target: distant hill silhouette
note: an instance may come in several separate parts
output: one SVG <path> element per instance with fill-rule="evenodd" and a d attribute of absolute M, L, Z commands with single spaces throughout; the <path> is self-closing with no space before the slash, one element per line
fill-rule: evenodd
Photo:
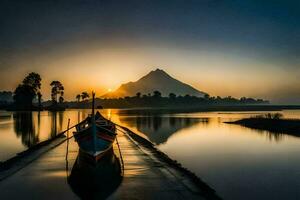
<path fill-rule="evenodd" d="M 181 95 L 183 96 L 188 94 L 192 96 L 203 97 L 206 93 L 198 90 L 189 85 L 182 82 L 172 77 L 164 71 L 160 69 L 156 69 L 155 71 L 152 71 L 135 82 L 130 82 L 123 84 L 116 90 L 112 92 L 106 94 L 101 97 L 112 98 L 130 96 L 135 96 L 139 91 L 142 95 L 152 93 L 156 90 L 161 92 L 162 96 L 168 96 L 171 92 L 177 95 Z"/>

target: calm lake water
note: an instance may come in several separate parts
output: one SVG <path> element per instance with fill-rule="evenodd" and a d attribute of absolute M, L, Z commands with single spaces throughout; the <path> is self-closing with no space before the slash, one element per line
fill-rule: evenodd
<path fill-rule="evenodd" d="M 118 123 L 127 127 L 154 142 L 160 149 L 195 173 L 216 190 L 219 195 L 225 199 L 300 199 L 300 137 L 278 134 L 246 128 L 236 125 L 222 123 L 225 122 L 262 114 L 266 112 L 211 112 L 168 114 L 153 113 L 150 109 L 138 112 L 131 110 L 106 109 L 101 111 L 105 116 Z M 69 117 L 72 126 L 89 114 L 90 110 L 69 110 L 67 111 L 54 113 L 46 111 L 40 112 L 21 113 L 0 111 L 0 160 L 5 160 L 35 144 L 52 137 L 57 133 L 67 128 L 67 124 Z M 280 112 L 287 118 L 300 118 L 300 110 L 288 110 Z"/>

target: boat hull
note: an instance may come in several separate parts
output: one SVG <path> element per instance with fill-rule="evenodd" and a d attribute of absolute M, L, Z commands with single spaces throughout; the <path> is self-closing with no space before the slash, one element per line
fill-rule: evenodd
<path fill-rule="evenodd" d="M 115 134 L 105 127 L 97 126 L 96 129 L 96 137 L 94 137 L 92 129 L 92 126 L 87 126 L 89 127 L 79 130 L 78 132 L 74 132 L 74 136 L 75 140 L 78 144 L 80 151 L 80 153 L 84 155 L 84 157 L 97 161 L 112 148 L 113 144 L 115 140 L 116 134 Z"/>
<path fill-rule="evenodd" d="M 110 147 L 104 151 L 101 152 L 95 155 L 94 155 L 89 152 L 85 151 L 81 148 L 79 150 L 79 154 L 81 158 L 88 162 L 97 162 L 103 158 L 104 157 L 112 150 L 112 146 Z"/>

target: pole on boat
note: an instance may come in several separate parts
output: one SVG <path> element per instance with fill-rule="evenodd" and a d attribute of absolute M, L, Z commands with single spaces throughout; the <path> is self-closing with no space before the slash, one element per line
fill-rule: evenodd
<path fill-rule="evenodd" d="M 66 162 L 66 168 L 67 178 L 69 176 L 68 169 L 69 169 L 68 166 L 68 156 L 69 142 L 69 136 L 70 122 L 70 118 L 68 119 L 67 132 L 67 143 L 66 154 L 65 158 Z"/>
<path fill-rule="evenodd" d="M 94 116 L 94 110 L 95 96 L 95 92 L 92 92 L 92 116 Z"/>
<path fill-rule="evenodd" d="M 67 132 L 67 143 L 66 154 L 66 158 L 65 156 L 66 162 L 68 158 L 68 154 L 69 140 L 69 130 L 70 122 L 70 118 L 68 119 Z"/>
<path fill-rule="evenodd" d="M 96 135 L 96 131 L 95 116 L 95 109 L 94 111 L 95 107 L 95 92 L 92 92 L 92 131 L 93 135 L 94 147 L 94 151 L 95 155 L 97 150 L 96 148 L 96 144 L 97 146 L 96 141 L 97 137 Z"/>

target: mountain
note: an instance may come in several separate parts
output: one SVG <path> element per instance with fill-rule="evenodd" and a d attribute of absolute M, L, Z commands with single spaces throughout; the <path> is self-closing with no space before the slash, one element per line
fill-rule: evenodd
<path fill-rule="evenodd" d="M 130 82 L 123 84 L 116 90 L 108 93 L 101 97 L 112 98 L 116 97 L 135 96 L 139 91 L 142 95 L 145 94 L 149 94 L 149 93 L 153 94 L 153 91 L 157 90 L 161 92 L 163 96 L 168 96 L 171 92 L 177 95 L 181 95 L 183 96 L 188 94 L 194 96 L 203 97 L 206 93 L 198 90 L 189 85 L 182 82 L 172 77 L 164 71 L 160 69 L 155 69 L 157 70 L 152 71 L 135 82 Z"/>

